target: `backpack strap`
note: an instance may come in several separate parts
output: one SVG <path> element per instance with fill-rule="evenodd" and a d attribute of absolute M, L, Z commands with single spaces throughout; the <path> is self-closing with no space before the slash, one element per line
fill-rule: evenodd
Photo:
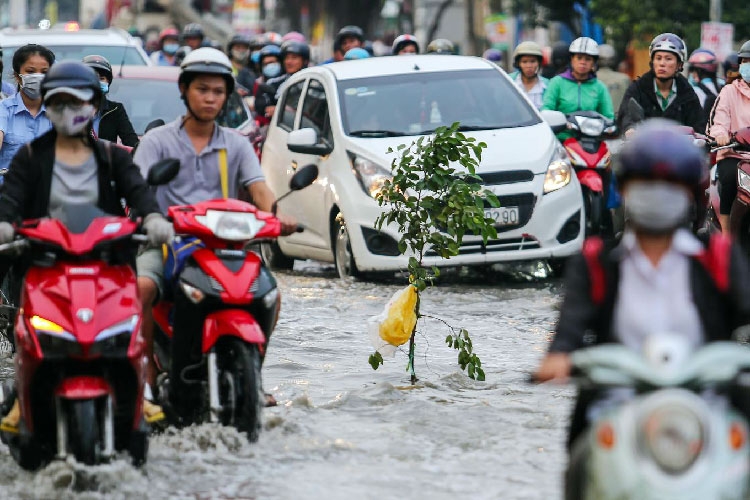
<path fill-rule="evenodd" d="M 229 199 L 228 192 L 229 192 L 228 185 L 228 173 L 227 154 L 227 150 L 223 148 L 219 150 L 219 167 L 220 177 L 221 183 L 222 195 L 224 199 Z"/>
<path fill-rule="evenodd" d="M 606 280 L 605 271 L 601 261 L 601 257 L 604 249 L 604 241 L 598 237 L 590 237 L 584 241 L 582 253 L 587 265 L 591 284 L 590 293 L 592 302 L 597 305 L 602 305 L 606 297 Z"/>
<path fill-rule="evenodd" d="M 713 280 L 718 290 L 722 293 L 728 293 L 730 285 L 731 248 L 732 244 L 731 238 L 719 233 L 711 235 L 705 250 L 699 254 L 696 258 L 701 263 Z"/>

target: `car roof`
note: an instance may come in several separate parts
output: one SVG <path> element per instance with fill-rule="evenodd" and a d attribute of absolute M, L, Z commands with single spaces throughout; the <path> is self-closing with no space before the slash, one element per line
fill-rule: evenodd
<path fill-rule="evenodd" d="M 418 71 L 423 72 L 436 72 L 492 69 L 497 67 L 492 63 L 479 57 L 431 54 L 427 55 L 401 56 L 389 56 L 337 62 L 315 67 L 319 69 L 326 69 L 332 72 L 337 80 L 342 80 L 404 74 Z"/>
<path fill-rule="evenodd" d="M 121 66 L 113 65 L 113 72 L 115 79 L 119 78 L 130 79 L 145 79 L 171 81 L 177 82 L 180 72 L 180 68 L 173 66 L 157 66 L 127 65 Z"/>
<path fill-rule="evenodd" d="M 103 29 L 84 29 L 77 31 L 67 31 L 60 29 L 41 30 L 37 29 L 19 29 L 7 28 L 0 31 L 0 47 L 16 47 L 31 43 L 35 43 L 43 45 L 77 45 L 81 44 L 92 45 L 123 46 L 137 46 L 138 42 L 125 31 L 117 28 Z"/>

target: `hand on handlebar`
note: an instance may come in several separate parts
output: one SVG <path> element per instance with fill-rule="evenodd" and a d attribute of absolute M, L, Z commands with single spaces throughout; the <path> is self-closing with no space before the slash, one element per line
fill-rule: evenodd
<path fill-rule="evenodd" d="M 719 147 L 724 146 L 726 146 L 730 141 L 730 137 L 726 134 L 720 134 L 715 137 L 715 141 L 716 143 Z"/>
<path fill-rule="evenodd" d="M 298 223 L 294 217 L 287 216 L 280 214 L 276 215 L 281 223 L 281 236 L 287 236 L 299 231 L 298 230 Z"/>
<path fill-rule="evenodd" d="M 0 244 L 4 244 L 12 242 L 14 238 L 15 232 L 15 228 L 10 223 L 6 222 L 0 222 Z"/>

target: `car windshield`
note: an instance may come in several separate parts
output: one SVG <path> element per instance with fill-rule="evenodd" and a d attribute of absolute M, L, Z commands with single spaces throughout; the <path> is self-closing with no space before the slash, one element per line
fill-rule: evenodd
<path fill-rule="evenodd" d="M 428 73 L 413 72 L 401 75 L 345 80 L 339 82 L 339 88 L 344 130 L 347 135 L 359 137 L 385 137 L 430 134 L 438 127 L 460 122 L 463 130 L 485 130 L 527 126 L 540 123 L 538 116 L 510 82 L 494 69 Z"/>
<path fill-rule="evenodd" d="M 55 55 L 56 60 L 75 60 L 80 61 L 86 56 L 95 54 L 103 56 L 111 63 L 114 69 L 121 64 L 130 65 L 147 65 L 147 61 L 143 57 L 141 53 L 134 47 L 113 46 L 95 45 L 46 45 Z M 2 49 L 3 55 L 2 59 L 4 68 L 3 81 L 12 81 L 12 56 L 19 47 L 9 47 L 7 46 Z"/>

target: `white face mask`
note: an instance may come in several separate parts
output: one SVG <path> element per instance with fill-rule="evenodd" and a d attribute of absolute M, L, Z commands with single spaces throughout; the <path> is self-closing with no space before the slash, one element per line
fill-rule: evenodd
<path fill-rule="evenodd" d="M 22 82 L 21 87 L 22 92 L 30 99 L 35 100 L 41 96 L 40 89 L 41 83 L 45 76 L 45 73 L 34 73 L 32 74 L 24 74 L 20 75 L 21 81 Z"/>
<path fill-rule="evenodd" d="M 92 119 L 95 113 L 95 107 L 91 104 L 87 103 L 82 105 L 68 105 L 48 107 L 46 111 L 47 116 L 51 122 L 58 134 L 69 136 L 81 135 Z"/>
<path fill-rule="evenodd" d="M 668 234 L 676 229 L 687 220 L 692 200 L 690 193 L 684 188 L 668 181 L 630 181 L 623 198 L 623 206 L 627 217 L 634 227 L 648 233 L 657 234 Z"/>

